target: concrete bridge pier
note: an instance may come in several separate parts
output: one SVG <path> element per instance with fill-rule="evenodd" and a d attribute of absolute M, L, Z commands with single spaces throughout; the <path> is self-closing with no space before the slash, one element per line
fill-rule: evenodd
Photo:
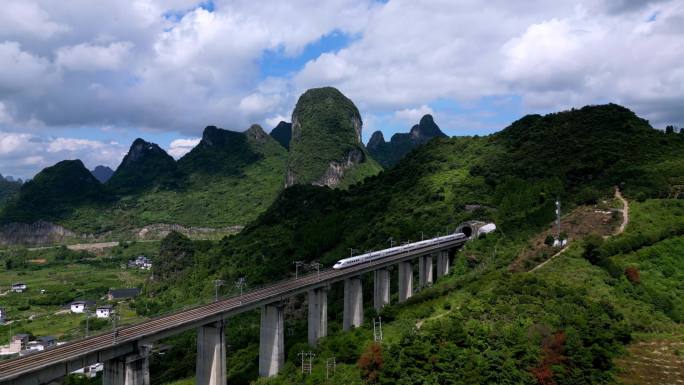
<path fill-rule="evenodd" d="M 413 292 L 413 267 L 411 262 L 398 262 L 398 301 L 403 302 L 412 296 Z"/>
<path fill-rule="evenodd" d="M 344 285 L 344 301 L 343 324 L 343 330 L 347 331 L 354 327 L 358 327 L 362 325 L 363 321 L 363 297 L 362 282 L 360 277 L 345 278 Z"/>
<path fill-rule="evenodd" d="M 419 287 L 422 288 L 432 285 L 433 281 L 433 258 L 431 254 L 419 256 Z"/>
<path fill-rule="evenodd" d="M 438 279 L 449 274 L 450 270 L 450 266 L 449 251 L 445 250 L 438 253 L 436 266 L 437 270 L 436 274 Z"/>
<path fill-rule="evenodd" d="M 150 385 L 149 364 L 148 356 L 150 347 L 142 346 L 137 353 L 115 358 L 104 362 L 103 375 L 103 385 Z"/>
<path fill-rule="evenodd" d="M 308 342 L 310 346 L 315 346 L 320 338 L 327 336 L 327 289 L 323 288 L 316 289 L 308 290 L 308 303 L 309 307 L 308 312 Z"/>
<path fill-rule="evenodd" d="M 280 303 L 263 306 L 261 310 L 260 341 L 259 356 L 259 376 L 264 377 L 269 377 L 277 375 L 279 371 L 283 367 L 285 358 L 284 343 L 284 316 L 283 307 Z"/>
<path fill-rule="evenodd" d="M 221 321 L 199 327 L 197 333 L 197 350 L 196 373 L 196 383 L 199 385 L 222 385 L 226 384 L 226 356 L 225 333 L 225 321 Z"/>
<path fill-rule="evenodd" d="M 390 303 L 390 271 L 387 269 L 379 269 L 374 271 L 374 307 L 378 312 L 386 305 Z"/>

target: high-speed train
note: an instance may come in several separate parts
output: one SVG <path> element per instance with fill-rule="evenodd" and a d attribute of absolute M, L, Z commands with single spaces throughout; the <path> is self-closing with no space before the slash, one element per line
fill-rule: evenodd
<path fill-rule="evenodd" d="M 381 259 L 400 252 L 409 251 L 413 249 L 418 249 L 423 247 L 452 241 L 454 240 L 466 238 L 466 235 L 462 233 L 453 233 L 453 234 L 407 244 L 393 247 L 382 250 L 354 256 L 349 258 L 341 259 L 334 264 L 333 269 L 342 269 L 368 262 Z"/>

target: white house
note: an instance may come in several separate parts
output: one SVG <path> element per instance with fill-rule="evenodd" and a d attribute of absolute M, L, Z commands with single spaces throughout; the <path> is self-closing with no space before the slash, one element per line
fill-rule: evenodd
<path fill-rule="evenodd" d="M 83 313 L 90 307 L 95 303 L 91 301 L 86 301 L 78 300 L 80 301 L 75 301 L 70 304 L 70 309 L 72 313 Z"/>
<path fill-rule="evenodd" d="M 27 290 L 27 285 L 24 283 L 14 283 L 11 288 L 12 291 L 17 293 L 21 293 L 26 290 Z"/>
<path fill-rule="evenodd" d="M 139 255 L 141 256 L 136 257 L 136 259 L 130 260 L 128 262 L 128 267 L 131 268 L 136 268 L 144 270 L 150 270 L 152 267 L 152 260 L 147 257 L 143 255 Z"/>
<path fill-rule="evenodd" d="M 96 317 L 99 318 L 109 318 L 112 313 L 113 309 L 112 305 L 101 305 L 103 306 L 98 306 L 96 309 Z"/>

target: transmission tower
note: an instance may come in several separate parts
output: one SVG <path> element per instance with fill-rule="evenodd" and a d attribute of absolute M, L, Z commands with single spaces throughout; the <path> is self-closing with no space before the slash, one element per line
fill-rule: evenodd
<path fill-rule="evenodd" d="M 336 357 L 332 357 L 326 360 L 326 379 L 329 379 L 331 375 L 335 375 L 336 365 Z"/>
<path fill-rule="evenodd" d="M 301 351 L 298 355 L 301 359 L 301 373 L 304 374 L 311 374 L 312 370 L 312 362 L 314 357 L 315 359 L 315 354 L 310 351 L 308 352 Z"/>
<path fill-rule="evenodd" d="M 561 204 L 559 199 L 557 200 L 556 201 L 556 214 L 557 234 L 557 239 L 560 244 L 561 241 L 560 237 L 561 229 Z"/>
<path fill-rule="evenodd" d="M 377 322 L 375 318 L 373 318 L 373 323 L 374 341 L 376 342 L 380 342 L 383 340 L 382 325 L 381 317 L 378 317 Z"/>

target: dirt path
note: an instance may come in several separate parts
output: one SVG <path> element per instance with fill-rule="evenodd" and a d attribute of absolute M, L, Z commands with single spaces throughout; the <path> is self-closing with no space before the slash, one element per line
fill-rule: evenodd
<path fill-rule="evenodd" d="M 619 210 L 622 214 L 622 222 L 620 226 L 613 235 L 618 235 L 624 232 L 629 222 L 629 205 L 626 199 L 622 195 L 619 188 L 615 187 L 615 198 L 621 201 L 623 205 L 623 209 Z"/>
<path fill-rule="evenodd" d="M 624 208 L 616 210 L 622 213 L 622 222 L 617 230 L 613 233 L 613 237 L 624 232 L 629 222 L 629 206 L 628 202 L 622 195 L 619 189 L 616 186 L 614 197 L 622 202 Z M 538 269 L 539 269 L 563 253 L 568 249 L 568 245 L 561 250 L 555 254 L 545 261 L 533 268 L 528 272 L 533 272 Z M 609 236 L 604 236 L 605 239 Z"/>
<path fill-rule="evenodd" d="M 565 252 L 565 251 L 570 247 L 566 246 L 565 247 L 555 254 L 545 261 L 535 267 L 529 271 L 531 273 L 547 264 L 548 263 L 553 260 L 558 256 Z"/>

